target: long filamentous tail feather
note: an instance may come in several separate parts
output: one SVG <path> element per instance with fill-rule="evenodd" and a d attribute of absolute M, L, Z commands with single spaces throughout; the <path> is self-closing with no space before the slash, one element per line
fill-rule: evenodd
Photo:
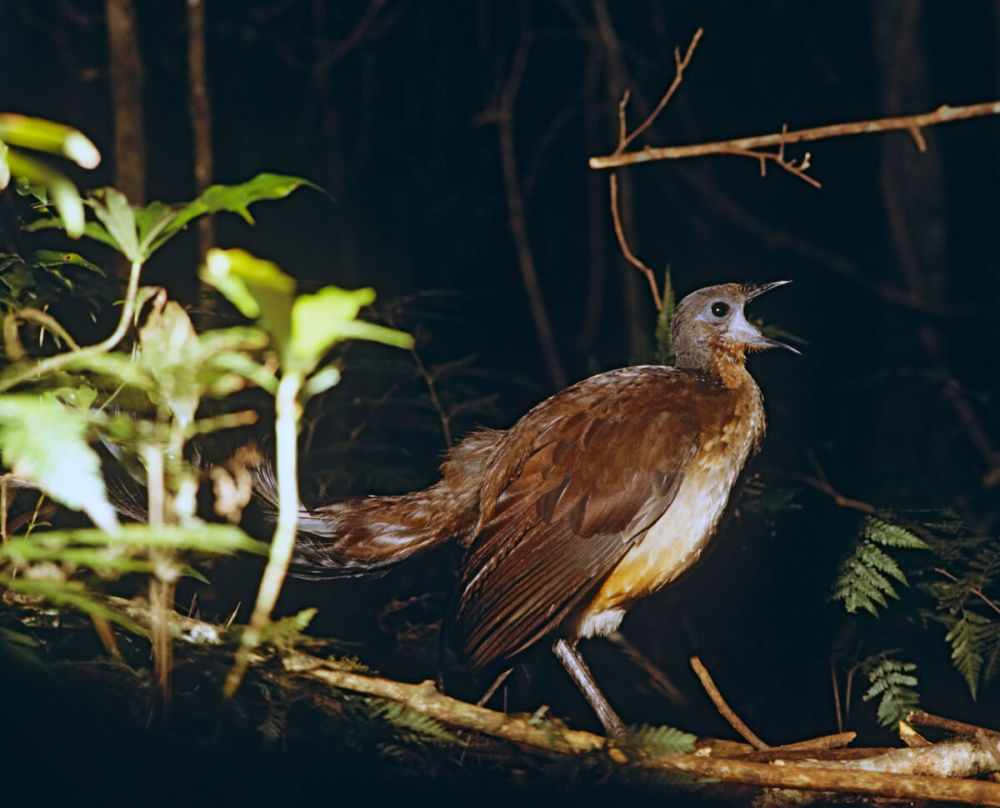
<path fill-rule="evenodd" d="M 349 499 L 312 508 L 300 504 L 298 513 L 297 538 L 289 574 L 296 577 L 327 579 L 372 575 L 454 539 L 462 540 L 474 532 L 479 516 L 479 498 L 487 462 L 503 433 L 482 429 L 469 437 L 451 451 L 441 468 L 442 480 L 426 489 L 398 496 L 373 496 Z M 255 493 L 272 517 L 277 513 L 277 485 L 269 466 L 256 469 Z"/>

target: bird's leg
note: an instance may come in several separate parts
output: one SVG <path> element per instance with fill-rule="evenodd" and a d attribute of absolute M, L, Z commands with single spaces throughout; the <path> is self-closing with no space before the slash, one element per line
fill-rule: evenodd
<path fill-rule="evenodd" d="M 596 714 L 609 736 L 619 739 L 625 736 L 625 726 L 608 702 L 599 688 L 575 643 L 559 638 L 554 642 L 552 650 L 582 693 Z"/>

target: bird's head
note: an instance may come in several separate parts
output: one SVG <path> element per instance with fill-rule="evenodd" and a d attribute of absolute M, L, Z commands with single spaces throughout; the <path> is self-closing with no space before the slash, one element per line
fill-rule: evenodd
<path fill-rule="evenodd" d="M 772 289 L 786 284 L 791 281 L 776 281 L 760 285 L 731 283 L 712 286 L 695 291 L 681 300 L 677 307 L 672 324 L 672 343 L 676 357 L 675 365 L 680 368 L 708 371 L 719 371 L 723 365 L 742 364 L 746 353 L 781 347 L 795 353 L 800 353 L 791 346 L 764 336 L 757 327 L 747 320 L 743 309 L 746 303 Z"/>

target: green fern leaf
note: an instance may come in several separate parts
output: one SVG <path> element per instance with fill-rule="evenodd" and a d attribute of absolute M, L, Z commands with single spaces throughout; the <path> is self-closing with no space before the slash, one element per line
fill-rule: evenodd
<path fill-rule="evenodd" d="M 870 685 L 862 697 L 865 702 L 878 698 L 877 719 L 880 725 L 888 727 L 895 724 L 918 706 L 919 696 L 917 689 L 918 681 L 917 677 L 911 674 L 917 669 L 914 663 L 904 662 L 888 657 L 888 650 L 864 660 L 863 668 L 866 672 Z"/>
<path fill-rule="evenodd" d="M 375 708 L 372 712 L 399 729 L 419 735 L 426 740 L 444 745 L 458 745 L 461 741 L 437 720 L 402 703 L 379 699 L 372 699 Z"/>
<path fill-rule="evenodd" d="M 928 545 L 913 532 L 896 524 L 890 523 L 875 517 L 868 517 L 865 528 L 865 537 L 884 546 L 912 549 L 928 549 Z"/>
<path fill-rule="evenodd" d="M 890 578 L 908 587 L 908 581 L 897 561 L 878 546 L 911 549 L 926 549 L 927 545 L 908 530 L 870 516 L 865 524 L 860 538 L 850 556 L 842 563 L 832 588 L 832 599 L 842 601 L 846 611 L 852 614 L 862 609 L 878 617 L 880 608 L 888 606 L 888 598 L 900 598 Z"/>
<path fill-rule="evenodd" d="M 692 752 L 696 741 L 696 736 L 669 726 L 644 725 L 629 728 L 626 737 L 626 745 L 629 751 L 643 759 L 651 759 L 670 754 L 682 754 Z"/>
<path fill-rule="evenodd" d="M 908 582 L 904 574 L 896 561 L 873 543 L 863 542 L 858 549 L 858 555 L 861 562 L 884 574 L 893 578 L 907 587 Z M 892 592 L 890 596 L 897 597 Z"/>
<path fill-rule="evenodd" d="M 988 618 L 971 611 L 963 609 L 960 616 L 954 622 L 945 638 L 952 648 L 951 658 L 955 667 L 965 680 L 973 699 L 977 697 L 980 675 L 983 670 L 984 658 L 989 643 L 990 635 L 995 633 L 993 624 Z"/>

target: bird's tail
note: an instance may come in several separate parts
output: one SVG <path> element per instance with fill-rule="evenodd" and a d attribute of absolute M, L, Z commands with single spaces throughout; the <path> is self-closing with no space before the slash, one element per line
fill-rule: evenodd
<path fill-rule="evenodd" d="M 289 574 L 296 577 L 327 579 L 377 574 L 400 562 L 457 538 L 461 540 L 474 532 L 479 515 L 479 496 L 488 456 L 497 443 L 499 433 L 483 430 L 472 435 L 452 450 L 442 467 L 442 480 L 426 489 L 398 496 L 373 496 L 348 499 L 312 508 L 300 504 L 298 514 L 297 537 Z M 277 486 L 269 466 L 256 469 L 256 494 L 273 517 L 277 510 Z"/>

